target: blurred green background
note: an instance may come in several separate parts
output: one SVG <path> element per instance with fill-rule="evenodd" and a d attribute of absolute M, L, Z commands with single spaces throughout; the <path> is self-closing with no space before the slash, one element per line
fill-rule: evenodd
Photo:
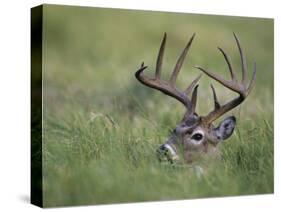
<path fill-rule="evenodd" d="M 43 52 L 43 166 L 44 207 L 73 205 L 164 200 L 267 193 L 273 193 L 273 19 L 201 15 L 98 8 L 44 5 Z M 223 156 L 222 161 L 197 162 L 204 170 L 204 175 L 199 178 L 192 167 L 176 167 L 159 164 L 155 155 L 155 149 L 166 140 L 170 131 L 182 118 L 184 110 L 180 103 L 171 98 L 140 84 L 133 76 L 143 60 L 148 67 L 147 74 L 153 74 L 159 47 L 164 32 L 168 34 L 163 67 L 163 78 L 167 78 L 186 43 L 195 31 L 196 36 L 177 81 L 177 87 L 183 89 L 200 73 L 193 66 L 198 65 L 211 69 L 227 78 L 229 77 L 226 64 L 216 46 L 222 47 L 231 57 L 237 76 L 241 76 L 241 65 L 238 52 L 232 32 L 237 34 L 247 57 L 249 78 L 253 69 L 253 62 L 257 61 L 257 82 L 251 94 L 243 104 L 226 115 L 234 114 L 239 119 L 233 136 L 220 146 Z M 197 113 L 204 115 L 214 107 L 209 83 L 214 83 L 220 101 L 224 102 L 236 96 L 203 74 L 198 92 Z"/>

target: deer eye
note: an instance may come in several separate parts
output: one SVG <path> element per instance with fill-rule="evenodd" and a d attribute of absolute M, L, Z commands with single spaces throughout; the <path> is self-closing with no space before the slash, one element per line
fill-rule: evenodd
<path fill-rule="evenodd" d="M 196 140 L 197 141 L 201 140 L 203 137 L 203 135 L 199 133 L 197 133 L 195 134 L 190 138 Z"/>

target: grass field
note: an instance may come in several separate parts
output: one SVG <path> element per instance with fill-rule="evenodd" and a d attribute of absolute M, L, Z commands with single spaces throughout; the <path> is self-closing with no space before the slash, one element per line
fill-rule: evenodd
<path fill-rule="evenodd" d="M 273 20 L 267 19 L 198 15 L 73 7 L 68 7 L 45 5 L 44 9 L 43 76 L 44 99 L 43 118 L 43 167 L 44 207 L 73 205 L 165 200 L 273 193 L 273 51 Z M 239 77 L 241 68 L 238 51 L 232 34 L 233 30 L 238 35 L 247 56 L 249 73 L 253 71 L 253 62 L 257 61 L 257 79 L 255 88 L 245 102 L 227 115 L 236 115 L 237 125 L 233 136 L 220 146 L 222 153 L 222 160 L 197 162 L 204 170 L 204 175 L 199 179 L 191 166 L 170 166 L 158 163 L 155 153 L 156 148 L 162 144 L 182 117 L 184 110 L 180 103 L 158 92 L 141 85 L 133 76 L 143 60 L 149 67 L 149 73 L 153 73 L 160 42 L 165 31 L 168 35 L 163 67 L 164 78 L 168 76 L 185 44 L 195 31 L 196 37 L 178 79 L 177 86 L 183 89 L 199 72 L 192 66 L 197 65 L 211 68 L 225 77 L 229 77 L 226 64 L 216 47 L 221 46 L 231 57 L 233 64 Z M 210 85 L 211 81 L 216 88 L 219 99 L 224 103 L 235 95 L 204 75 L 200 80 L 197 110 L 199 114 L 205 114 L 213 108 Z"/>

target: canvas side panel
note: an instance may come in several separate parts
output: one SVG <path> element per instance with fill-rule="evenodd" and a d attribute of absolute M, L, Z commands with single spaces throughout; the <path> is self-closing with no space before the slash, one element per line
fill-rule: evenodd
<path fill-rule="evenodd" d="M 44 206 L 43 205 L 42 180 L 42 24 L 43 6 L 38 6 L 31 9 L 31 203 L 40 207 Z"/>

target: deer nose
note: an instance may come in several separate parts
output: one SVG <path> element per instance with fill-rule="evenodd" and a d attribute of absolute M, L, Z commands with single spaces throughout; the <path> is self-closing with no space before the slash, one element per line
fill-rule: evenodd
<path fill-rule="evenodd" d="M 156 154 L 157 152 L 157 156 L 160 162 L 163 161 L 167 160 L 171 163 L 174 163 L 172 162 L 178 160 L 178 156 L 175 150 L 168 144 L 163 144 L 157 149 Z"/>
<path fill-rule="evenodd" d="M 165 146 L 165 144 L 163 144 L 157 149 L 161 151 L 167 152 L 168 150 Z"/>

